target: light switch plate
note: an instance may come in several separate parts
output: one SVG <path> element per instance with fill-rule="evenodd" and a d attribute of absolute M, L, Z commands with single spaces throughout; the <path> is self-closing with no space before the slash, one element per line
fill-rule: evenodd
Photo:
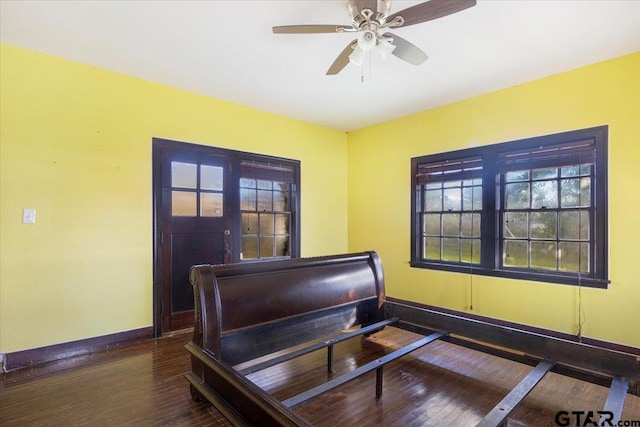
<path fill-rule="evenodd" d="M 22 220 L 23 224 L 35 224 L 36 218 L 36 209 L 32 208 L 24 208 L 23 211 Z"/>

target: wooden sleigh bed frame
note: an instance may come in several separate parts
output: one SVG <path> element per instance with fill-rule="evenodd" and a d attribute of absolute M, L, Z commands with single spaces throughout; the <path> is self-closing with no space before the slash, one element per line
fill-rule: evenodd
<path fill-rule="evenodd" d="M 192 266 L 190 274 L 195 300 L 195 320 L 193 340 L 186 347 L 191 355 L 191 371 L 187 375 L 193 400 L 207 399 L 234 425 L 306 426 L 310 424 L 294 412 L 292 408 L 371 371 L 376 371 L 375 397 L 383 394 L 383 371 L 386 364 L 437 340 L 442 340 L 532 365 L 534 369 L 477 425 L 488 426 L 503 425 L 512 411 L 546 374 L 550 371 L 609 386 L 610 391 L 602 412 L 619 421 L 627 392 L 640 395 L 640 369 L 637 356 L 471 319 L 386 299 L 382 265 L 376 252 L 365 252 L 333 256 L 214 266 L 208 265 Z M 249 380 L 246 375 L 318 350 L 326 350 L 328 372 L 333 370 L 333 346 L 341 341 L 374 333 L 389 325 L 424 335 L 421 339 L 285 400 L 279 401 Z"/>

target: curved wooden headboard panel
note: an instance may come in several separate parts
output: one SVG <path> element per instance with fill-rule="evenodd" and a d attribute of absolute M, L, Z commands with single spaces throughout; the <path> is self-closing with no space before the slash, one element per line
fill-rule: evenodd
<path fill-rule="evenodd" d="M 195 315 L 194 342 L 229 363 L 236 364 L 327 335 L 358 324 L 369 324 L 383 319 L 382 306 L 385 299 L 384 280 L 380 259 L 374 251 L 333 256 L 223 265 L 198 265 L 191 268 L 190 275 L 195 297 Z"/>

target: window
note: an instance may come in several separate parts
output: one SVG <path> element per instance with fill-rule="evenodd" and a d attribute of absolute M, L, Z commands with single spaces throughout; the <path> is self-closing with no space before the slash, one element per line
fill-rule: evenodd
<path fill-rule="evenodd" d="M 294 172 L 293 167 L 274 164 L 250 162 L 241 162 L 240 195 L 242 249 L 241 256 L 242 260 L 284 257 L 291 257 L 291 230 L 293 209 L 292 205 L 295 193 Z"/>
<path fill-rule="evenodd" d="M 428 260 L 478 264 L 480 260 L 480 226 L 482 194 L 482 164 L 480 158 L 465 158 L 449 162 L 438 162 L 419 165 L 418 170 L 419 193 L 415 196 L 425 201 L 418 204 L 419 214 L 422 219 L 422 235 L 423 257 Z"/>
<path fill-rule="evenodd" d="M 607 183 L 607 126 L 594 128 L 420 157 L 412 159 L 412 224 L 411 266 L 549 282 L 601 287 L 607 287 L 606 187 Z"/>
<path fill-rule="evenodd" d="M 219 166 L 172 161 L 171 170 L 172 201 L 171 212 L 173 216 L 204 217 L 219 217 L 223 215 L 223 168 Z"/>

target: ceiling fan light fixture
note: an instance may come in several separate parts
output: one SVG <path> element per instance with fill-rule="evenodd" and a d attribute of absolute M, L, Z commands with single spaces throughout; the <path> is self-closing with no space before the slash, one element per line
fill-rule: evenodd
<path fill-rule="evenodd" d="M 360 66 L 361 66 L 363 61 L 364 55 L 364 51 L 358 46 L 356 46 L 353 51 L 349 56 L 349 61 L 355 65 Z"/>
<path fill-rule="evenodd" d="M 395 50 L 396 46 L 391 43 L 388 39 L 382 38 L 378 45 L 378 50 L 384 61 L 388 58 L 391 53 Z"/>
<path fill-rule="evenodd" d="M 361 33 L 358 37 L 358 47 L 365 52 L 370 51 L 376 46 L 377 42 L 377 38 L 375 32 L 370 30 L 366 30 Z"/>

